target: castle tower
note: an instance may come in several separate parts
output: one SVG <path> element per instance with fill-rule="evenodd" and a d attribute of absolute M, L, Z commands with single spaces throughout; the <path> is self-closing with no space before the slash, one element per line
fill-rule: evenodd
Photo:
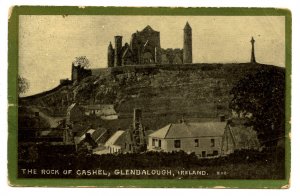
<path fill-rule="evenodd" d="M 114 65 L 114 50 L 112 46 L 111 41 L 108 47 L 108 54 L 107 59 L 108 63 L 108 67 L 113 67 Z"/>
<path fill-rule="evenodd" d="M 256 63 L 255 54 L 254 45 L 255 41 L 253 37 L 252 37 L 251 41 L 250 41 L 252 46 L 251 55 L 251 61 L 249 62 L 253 63 Z"/>
<path fill-rule="evenodd" d="M 72 65 L 71 74 L 71 78 L 72 82 L 76 81 L 78 77 L 78 73 L 77 69 L 78 71 L 77 66 L 76 68 L 73 61 Z"/>
<path fill-rule="evenodd" d="M 192 63 L 192 29 L 189 24 L 188 22 L 187 22 L 184 28 L 184 37 L 183 54 L 183 63 Z"/>
<path fill-rule="evenodd" d="M 122 53 L 121 55 L 122 49 L 122 36 L 115 36 L 115 43 L 114 58 L 114 65 L 115 67 L 120 66 L 121 66 L 122 62 L 122 55 L 121 57 Z"/>

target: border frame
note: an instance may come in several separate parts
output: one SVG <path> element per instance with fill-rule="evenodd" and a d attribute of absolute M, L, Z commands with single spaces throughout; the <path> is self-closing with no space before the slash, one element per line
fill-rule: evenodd
<path fill-rule="evenodd" d="M 10 186 L 23 187 L 23 186 L 30 187 L 34 186 L 45 187 L 99 187 L 146 188 L 274 188 L 290 188 L 291 158 L 291 81 L 292 67 L 291 63 L 292 19 L 291 12 L 287 9 L 265 8 L 206 8 L 148 7 L 92 7 L 58 6 L 14 6 L 9 9 L 8 32 L 8 144 L 7 148 L 8 168 L 8 183 Z M 202 179 L 185 179 L 181 180 L 177 179 L 133 179 L 57 179 L 26 179 L 17 177 L 17 150 L 18 146 L 17 139 L 18 98 L 17 87 L 18 60 L 19 30 L 19 15 L 166 15 L 173 16 L 171 15 L 210 16 L 285 16 L 285 76 L 286 74 L 285 98 L 285 179 L 279 180 L 242 180 L 224 179 L 220 180 Z"/>

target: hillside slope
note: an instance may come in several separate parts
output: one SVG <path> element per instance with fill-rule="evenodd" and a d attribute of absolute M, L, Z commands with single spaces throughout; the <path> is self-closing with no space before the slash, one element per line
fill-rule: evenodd
<path fill-rule="evenodd" d="M 137 71 L 130 68 L 122 71 L 111 74 L 108 73 L 97 76 L 93 76 L 86 78 L 79 83 L 75 83 L 61 88 L 56 92 L 38 97 L 30 98 L 21 100 L 21 104 L 37 106 L 43 108 L 54 115 L 57 110 L 62 115 L 69 104 L 75 101 L 84 104 L 99 104 L 103 103 L 108 104 L 114 104 L 120 119 L 129 119 L 124 123 L 129 125 L 133 109 L 138 107 L 142 109 L 144 119 L 148 119 L 146 123 L 153 129 L 159 127 L 163 124 L 178 120 L 183 117 L 191 119 L 196 118 L 214 118 L 221 114 L 229 114 L 228 105 L 231 99 L 229 93 L 233 86 L 244 76 L 265 69 L 284 69 L 270 65 L 243 63 L 245 64 L 200 64 L 183 67 L 185 65 L 177 66 L 163 66 L 153 69 L 142 69 Z"/>

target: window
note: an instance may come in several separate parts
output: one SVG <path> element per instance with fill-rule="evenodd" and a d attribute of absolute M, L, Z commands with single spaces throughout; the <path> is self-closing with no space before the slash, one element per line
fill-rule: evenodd
<path fill-rule="evenodd" d="M 125 148 L 124 146 L 125 150 L 127 146 L 127 143 L 125 143 Z"/>
<path fill-rule="evenodd" d="M 199 147 L 199 140 L 197 139 L 194 140 L 194 145 L 195 147 Z"/>
<path fill-rule="evenodd" d="M 152 139 L 152 146 L 155 146 L 155 139 Z"/>
<path fill-rule="evenodd" d="M 179 140 L 174 140 L 174 147 L 176 148 L 180 148 L 181 146 L 181 141 Z"/>
<path fill-rule="evenodd" d="M 215 147 L 215 139 L 211 139 L 211 147 Z"/>
<path fill-rule="evenodd" d="M 218 155 L 218 151 L 213 151 L 213 156 L 217 156 Z"/>
<path fill-rule="evenodd" d="M 161 140 L 159 140 L 158 143 L 158 147 L 161 147 Z"/>
<path fill-rule="evenodd" d="M 202 151 L 202 157 L 206 157 L 206 151 Z"/>

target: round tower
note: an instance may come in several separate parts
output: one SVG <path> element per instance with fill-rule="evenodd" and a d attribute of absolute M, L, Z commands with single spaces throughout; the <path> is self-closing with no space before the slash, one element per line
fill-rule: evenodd
<path fill-rule="evenodd" d="M 114 65 L 114 50 L 112 46 L 111 41 L 108 47 L 108 54 L 107 59 L 108 63 L 108 67 L 113 67 Z"/>
<path fill-rule="evenodd" d="M 188 22 L 187 22 L 184 28 L 184 37 L 183 54 L 183 63 L 192 63 L 192 29 L 189 24 Z"/>
<path fill-rule="evenodd" d="M 121 54 L 122 50 L 122 36 L 115 36 L 115 43 L 114 58 L 114 65 L 115 67 L 120 66 L 121 66 L 122 62 L 122 61 L 121 57 L 122 58 Z"/>

